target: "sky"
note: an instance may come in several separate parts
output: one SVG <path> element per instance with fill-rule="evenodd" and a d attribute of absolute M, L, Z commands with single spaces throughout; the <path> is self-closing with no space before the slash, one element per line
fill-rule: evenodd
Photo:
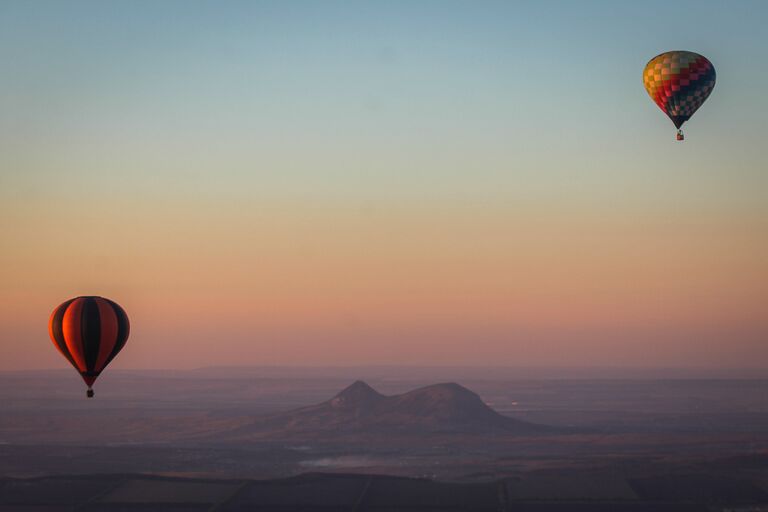
<path fill-rule="evenodd" d="M 374 2 L 0 1 L 0 371 L 68 367 L 47 336 L 48 316 L 59 303 L 79 295 L 102 295 L 122 304 L 131 319 L 131 338 L 113 368 L 192 368 L 211 365 L 355 365 L 360 364 L 693 367 L 768 367 L 768 132 L 766 2 L 440 1 Z M 676 143 L 674 127 L 642 89 L 642 68 L 651 57 L 676 48 L 707 55 L 717 70 L 717 87 L 685 128 L 686 141 Z"/>

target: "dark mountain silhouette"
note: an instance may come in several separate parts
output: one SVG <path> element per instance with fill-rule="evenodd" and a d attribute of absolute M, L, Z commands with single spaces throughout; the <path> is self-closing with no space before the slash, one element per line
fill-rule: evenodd
<path fill-rule="evenodd" d="M 357 381 L 329 400 L 316 405 L 257 419 L 249 425 L 238 428 L 235 437 L 288 437 L 299 434 L 330 435 L 387 431 L 391 433 L 412 434 L 441 432 L 446 433 L 465 433 L 502 432 L 510 434 L 538 434 L 555 430 L 548 427 L 525 422 L 501 415 L 485 404 L 477 394 L 456 383 L 446 383 L 431 385 L 398 395 L 384 396 L 362 381 Z"/>

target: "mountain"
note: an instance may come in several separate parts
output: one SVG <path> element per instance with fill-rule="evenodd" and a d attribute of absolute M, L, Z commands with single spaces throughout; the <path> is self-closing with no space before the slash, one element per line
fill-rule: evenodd
<path fill-rule="evenodd" d="M 378 392 L 363 381 L 356 381 L 329 400 L 319 404 L 256 419 L 250 425 L 239 427 L 234 437 L 290 437 L 303 434 L 316 435 L 346 435 L 354 433 L 376 433 L 385 432 L 401 434 L 446 433 L 481 433 L 536 434 L 551 431 L 549 427 L 525 422 L 501 415 L 485 404 L 477 394 L 457 383 L 444 383 L 427 386 L 399 395 L 386 396 Z"/>

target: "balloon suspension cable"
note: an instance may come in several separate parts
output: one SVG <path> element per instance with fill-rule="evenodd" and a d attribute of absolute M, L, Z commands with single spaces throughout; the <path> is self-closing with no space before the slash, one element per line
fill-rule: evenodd
<path fill-rule="evenodd" d="M 87 391 L 87 397 L 89 398 L 93 398 L 94 396 L 94 390 L 90 388 Z"/>
<path fill-rule="evenodd" d="M 682 129 L 678 129 L 676 137 L 676 140 L 681 141 L 685 140 L 684 139 L 684 135 Z"/>

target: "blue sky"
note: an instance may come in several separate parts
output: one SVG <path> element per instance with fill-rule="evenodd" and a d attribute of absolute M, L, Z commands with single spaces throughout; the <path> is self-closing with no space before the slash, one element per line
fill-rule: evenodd
<path fill-rule="evenodd" d="M 599 195 L 611 178 L 591 165 L 596 155 L 636 176 L 640 154 L 677 164 L 678 146 L 648 146 L 668 139 L 668 121 L 644 95 L 639 73 L 647 59 L 666 49 L 690 49 L 710 57 L 718 71 L 718 85 L 711 100 L 686 127 L 691 131 L 685 161 L 698 152 L 696 171 L 716 190 L 723 180 L 705 176 L 734 157 L 719 158 L 706 150 L 714 145 L 737 148 L 738 159 L 759 160 L 763 154 L 759 142 L 765 129 L 766 38 L 762 30 L 768 9 L 764 2 L 603 2 L 3 2 L 0 13 L 0 57 L 9 65 L 0 92 L 4 154 L 29 144 L 49 144 L 81 161 L 81 153 L 131 147 L 147 173 L 157 174 L 152 167 L 194 167 L 194 162 L 232 160 L 225 186 L 249 181 L 255 161 L 280 162 L 281 173 L 259 175 L 260 183 L 276 194 L 316 193 L 357 195 L 404 192 L 396 182 L 405 179 L 411 194 L 421 195 L 430 186 L 437 195 L 476 189 L 479 194 L 493 193 L 499 183 L 530 187 L 534 194 L 561 181 L 566 168 L 577 169 L 586 188 Z M 300 159 L 292 164 L 298 153 L 329 163 L 332 180 L 322 179 Z M 668 171 L 657 166 L 643 171 L 655 182 Z M 759 177 L 737 168 L 739 176 L 765 184 Z M 464 172 L 475 161 L 484 171 Z M 182 171 L 175 169 L 167 174 L 175 182 Z M 516 164 L 525 169 L 517 174 L 508 168 Z M 163 152 L 174 153 L 170 166 Z"/>

